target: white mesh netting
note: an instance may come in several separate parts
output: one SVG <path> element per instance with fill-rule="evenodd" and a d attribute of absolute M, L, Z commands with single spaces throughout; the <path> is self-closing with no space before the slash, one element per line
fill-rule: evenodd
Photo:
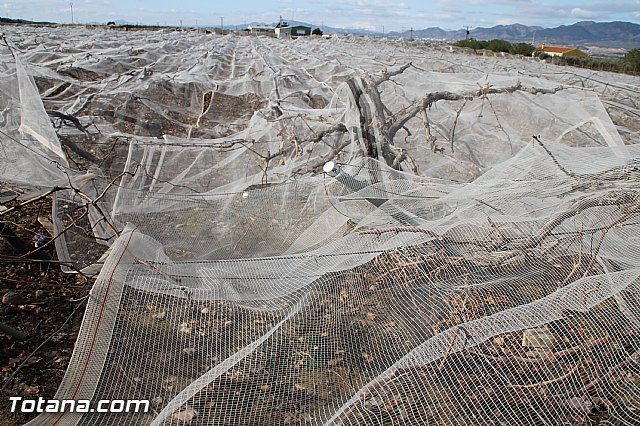
<path fill-rule="evenodd" d="M 54 28 L 47 32 L 26 28 L 6 28 L 1 84 L 3 117 L 1 177 L 4 181 L 47 188 L 55 183 L 72 189 L 57 192 L 54 207 L 58 254 L 69 270 L 99 271 L 69 368 L 56 396 L 62 399 L 147 399 L 154 408 L 147 414 L 42 414 L 32 424 L 490 424 L 638 424 L 640 404 L 640 223 L 639 78 L 552 66 L 526 58 L 469 56 L 448 47 L 353 38 L 283 40 L 175 32 L 127 32 Z M 60 147 L 84 153 L 84 163 L 69 165 Z M 24 167 L 9 166 L 8 161 L 25 161 Z"/>

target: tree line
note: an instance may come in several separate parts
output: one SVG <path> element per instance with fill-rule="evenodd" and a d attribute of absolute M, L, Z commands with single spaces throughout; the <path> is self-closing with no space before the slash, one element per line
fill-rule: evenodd
<path fill-rule="evenodd" d="M 595 56 L 581 57 L 575 57 L 571 56 L 563 57 L 554 57 L 553 62 L 559 65 L 567 65 L 590 69 L 633 74 L 640 74 L 640 48 L 635 48 L 628 51 L 622 58 L 612 57 L 599 57 Z M 535 56 L 541 59 L 552 58 L 543 52 L 537 52 L 535 48 L 532 44 L 523 42 L 511 43 L 505 40 L 496 39 L 490 40 L 478 40 L 470 38 L 457 41 L 454 45 L 458 47 L 470 48 L 476 50 L 488 50 L 496 52 L 503 52 L 517 55 L 530 56 Z"/>
<path fill-rule="evenodd" d="M 497 52 L 502 52 L 527 56 L 531 56 L 534 52 L 536 48 L 531 44 L 522 42 L 516 43 L 511 43 L 505 40 L 496 39 L 490 40 L 477 40 L 473 38 L 468 38 L 470 39 L 460 40 L 453 44 L 459 47 L 471 48 L 475 50 L 489 50 Z"/>

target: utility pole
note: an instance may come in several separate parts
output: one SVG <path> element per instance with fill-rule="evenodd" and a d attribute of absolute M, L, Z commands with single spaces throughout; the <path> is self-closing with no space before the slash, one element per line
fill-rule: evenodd
<path fill-rule="evenodd" d="M 224 35 L 224 26 L 223 21 L 224 17 L 220 17 L 221 21 L 221 35 Z"/>
<path fill-rule="evenodd" d="M 466 26 L 465 40 L 467 40 L 470 34 L 469 30 L 469 26 Z"/>
<path fill-rule="evenodd" d="M 71 24 L 75 23 L 74 22 L 73 9 L 73 4 L 74 3 L 70 2 L 71 14 Z"/>
<path fill-rule="evenodd" d="M 382 27 L 382 35 L 384 38 L 385 31 L 384 24 Z"/>
<path fill-rule="evenodd" d="M 411 26 L 410 33 L 410 41 L 413 41 L 413 29 Z"/>

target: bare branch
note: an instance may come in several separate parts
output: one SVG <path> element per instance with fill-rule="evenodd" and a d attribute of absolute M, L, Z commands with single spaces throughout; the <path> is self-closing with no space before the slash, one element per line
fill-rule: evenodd
<path fill-rule="evenodd" d="M 79 119 L 71 115 L 65 114 L 58 111 L 49 111 L 48 109 L 47 114 L 53 117 L 61 119 L 64 123 L 66 121 L 72 123 L 77 129 L 83 133 L 88 135 L 86 128 L 80 123 Z"/>
<path fill-rule="evenodd" d="M 0 212 L 0 217 L 11 212 L 19 209 L 27 205 L 37 201 L 41 200 L 54 193 L 62 190 L 71 189 L 68 187 L 60 187 L 56 186 L 37 196 L 27 200 L 23 202 L 12 207 Z"/>
<path fill-rule="evenodd" d="M 469 100 L 469 98 L 466 98 L 458 110 L 457 110 L 455 119 L 451 130 L 450 141 L 450 147 L 452 154 L 454 151 L 454 142 L 455 132 L 458 120 L 461 113 L 464 108 Z"/>
<path fill-rule="evenodd" d="M 464 99 L 465 95 L 455 93 L 446 91 L 436 92 L 427 94 L 407 108 L 400 114 L 389 118 L 389 131 L 390 135 L 395 135 L 409 120 L 417 115 L 421 110 L 430 108 L 432 104 L 440 100 L 447 100 L 452 101 Z"/>
<path fill-rule="evenodd" d="M 620 205 L 628 204 L 633 202 L 637 202 L 639 195 L 633 192 L 621 191 L 612 191 L 600 197 L 583 199 L 570 208 L 557 214 L 553 217 L 535 234 L 523 240 L 510 243 L 512 248 L 517 249 L 525 249 L 535 247 L 557 227 L 566 220 L 583 212 L 588 209 L 596 207 Z"/>
<path fill-rule="evenodd" d="M 92 154 L 79 146 L 68 138 L 59 134 L 58 133 L 58 138 L 61 143 L 62 144 L 72 150 L 76 154 L 94 164 L 99 164 L 100 160 Z"/>
<path fill-rule="evenodd" d="M 436 138 L 436 137 L 431 134 L 430 125 L 429 119 L 427 114 L 426 109 L 421 109 L 421 115 L 422 119 L 425 129 L 426 140 L 428 144 L 430 149 L 435 152 L 436 144 L 435 146 Z"/>
<path fill-rule="evenodd" d="M 573 178 L 577 178 L 577 176 L 573 173 L 564 168 L 558 161 L 552 153 L 542 142 L 540 136 L 533 135 L 532 138 L 540 144 L 540 145 L 551 158 L 555 165 L 566 175 Z"/>
<path fill-rule="evenodd" d="M 386 69 L 382 71 L 381 75 L 375 79 L 373 79 L 375 86 L 377 86 L 395 76 L 401 74 L 407 69 L 412 66 L 412 62 L 408 62 L 408 63 L 402 66 L 396 70 L 389 72 Z"/>

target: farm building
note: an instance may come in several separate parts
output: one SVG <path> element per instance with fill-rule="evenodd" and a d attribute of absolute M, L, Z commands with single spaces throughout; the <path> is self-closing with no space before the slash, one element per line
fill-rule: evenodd
<path fill-rule="evenodd" d="M 276 27 L 275 30 L 275 34 L 277 38 L 291 38 L 291 27 L 286 26 L 284 27 Z"/>
<path fill-rule="evenodd" d="M 552 46 L 548 46 L 543 43 L 537 48 L 536 47 L 536 52 L 541 52 L 546 54 L 550 56 L 569 57 L 587 57 L 588 55 L 577 48 L 567 47 Z"/>
<path fill-rule="evenodd" d="M 274 36 L 276 28 L 273 26 L 263 26 L 257 25 L 253 26 L 251 25 L 247 27 L 251 35 L 261 35 Z"/>
<path fill-rule="evenodd" d="M 307 36 L 311 35 L 311 28 L 306 26 L 302 26 L 298 25 L 299 26 L 293 26 L 289 27 L 290 29 L 291 34 L 292 38 L 296 38 L 302 36 Z"/>
<path fill-rule="evenodd" d="M 275 30 L 275 34 L 277 38 L 295 38 L 303 36 L 309 36 L 311 33 L 311 28 L 306 26 L 276 26 Z"/>

